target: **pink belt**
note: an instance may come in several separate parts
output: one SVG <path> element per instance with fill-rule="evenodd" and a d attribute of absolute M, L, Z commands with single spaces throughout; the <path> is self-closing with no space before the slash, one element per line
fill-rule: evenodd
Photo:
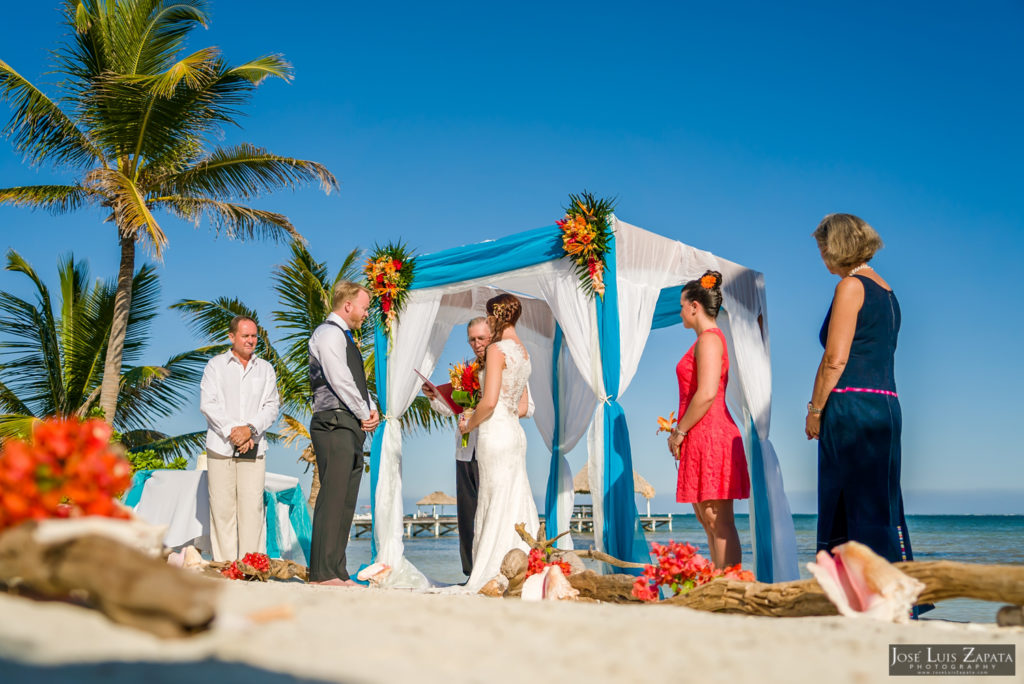
<path fill-rule="evenodd" d="M 860 388 L 848 387 L 846 388 L 836 388 L 831 391 L 834 393 L 841 393 L 854 392 L 880 394 L 899 398 L 896 392 L 885 390 L 866 388 Z"/>

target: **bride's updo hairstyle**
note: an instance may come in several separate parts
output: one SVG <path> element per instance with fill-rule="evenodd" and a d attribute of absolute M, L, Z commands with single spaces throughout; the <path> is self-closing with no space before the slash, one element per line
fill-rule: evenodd
<path fill-rule="evenodd" d="M 486 304 L 486 311 L 488 315 L 488 322 L 492 331 L 492 339 L 495 343 L 500 340 L 505 329 L 515 325 L 521 315 L 522 307 L 520 302 L 514 295 L 503 293 L 488 300 Z"/>
<path fill-rule="evenodd" d="M 721 272 L 707 270 L 701 278 L 689 282 L 682 288 L 682 293 L 686 300 L 699 303 L 703 308 L 706 314 L 713 319 L 717 318 L 722 302 L 721 284 L 723 279 Z"/>

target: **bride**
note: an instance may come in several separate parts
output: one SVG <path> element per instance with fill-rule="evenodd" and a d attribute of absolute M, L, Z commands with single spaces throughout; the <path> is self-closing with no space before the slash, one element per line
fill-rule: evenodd
<path fill-rule="evenodd" d="M 475 534 L 472 552 L 473 570 L 466 584 L 466 590 L 476 591 L 500 573 L 500 566 L 507 552 L 514 548 L 529 549 L 515 530 L 516 523 L 525 523 L 527 530 L 535 535 L 539 527 L 538 515 L 527 476 L 525 457 L 527 439 L 518 418 L 526 413 L 528 398 L 525 390 L 531 370 L 530 359 L 514 328 L 523 308 L 518 299 L 510 294 L 502 294 L 487 300 L 486 309 L 492 332 L 492 342 L 486 351 L 482 398 L 471 417 L 462 416 L 458 427 L 463 434 L 479 429 L 476 455 L 479 467 L 478 505 L 474 522 Z"/>

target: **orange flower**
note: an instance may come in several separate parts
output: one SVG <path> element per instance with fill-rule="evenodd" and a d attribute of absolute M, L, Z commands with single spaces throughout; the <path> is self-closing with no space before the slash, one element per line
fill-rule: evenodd
<path fill-rule="evenodd" d="M 657 434 L 661 432 L 671 432 L 677 421 L 673 410 L 667 420 L 665 417 L 658 417 L 657 420 L 659 427 L 656 433 Z"/>
<path fill-rule="evenodd" d="M 717 281 L 716 276 L 708 274 L 704 276 L 700 279 L 700 284 L 702 288 L 707 289 L 711 289 L 716 285 Z"/>

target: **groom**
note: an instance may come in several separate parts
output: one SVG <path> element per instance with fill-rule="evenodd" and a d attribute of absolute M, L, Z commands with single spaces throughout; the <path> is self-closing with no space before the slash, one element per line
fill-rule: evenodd
<path fill-rule="evenodd" d="M 366 435 L 377 427 L 380 415 L 368 394 L 363 359 L 351 331 L 360 329 L 370 304 L 369 292 L 363 287 L 350 281 L 339 281 L 333 289 L 332 312 L 324 323 L 315 329 L 309 341 L 309 374 L 313 400 L 310 434 L 320 479 L 320 488 L 313 515 L 309 575 L 310 583 L 354 585 L 346 570 L 346 549 L 364 465 L 363 448 Z"/>
<path fill-rule="evenodd" d="M 468 433 L 468 442 L 466 447 L 461 447 L 461 435 L 457 433 L 456 442 L 456 492 L 458 527 L 461 559 L 464 574 L 468 576 L 472 573 L 472 552 L 474 536 L 474 521 L 478 502 L 479 480 L 478 462 L 476 458 L 477 430 Z M 476 317 L 467 324 L 467 334 L 468 342 L 478 361 L 482 364 L 492 336 L 486 317 Z M 462 408 L 450 402 L 452 388 L 449 382 L 436 388 L 445 396 L 440 396 L 432 390 L 430 385 L 424 384 L 421 389 L 424 395 L 430 399 L 431 405 L 439 414 L 446 416 L 456 415 L 462 413 Z M 528 397 L 528 409 L 526 417 L 532 416 L 534 411 L 533 401 L 526 389 Z"/>

